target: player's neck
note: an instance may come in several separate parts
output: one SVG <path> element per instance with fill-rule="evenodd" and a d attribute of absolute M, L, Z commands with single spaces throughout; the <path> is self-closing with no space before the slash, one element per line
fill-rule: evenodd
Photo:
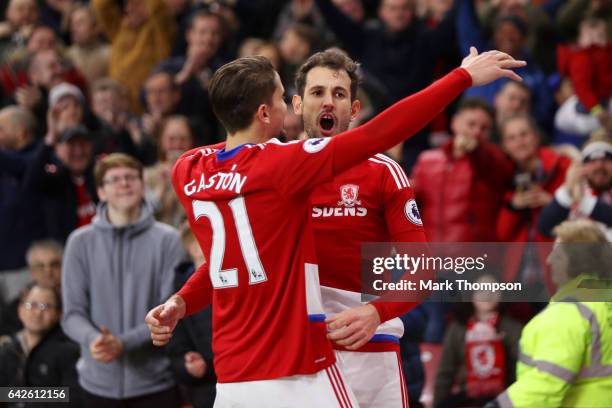
<path fill-rule="evenodd" d="M 251 143 L 255 144 L 267 141 L 263 132 L 251 126 L 249 128 L 242 130 L 236 132 L 228 135 L 226 140 L 225 149 L 227 151 L 244 144 Z"/>

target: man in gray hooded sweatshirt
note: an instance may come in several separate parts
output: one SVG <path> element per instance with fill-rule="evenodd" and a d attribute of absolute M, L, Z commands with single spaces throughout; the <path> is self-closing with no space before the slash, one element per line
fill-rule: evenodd
<path fill-rule="evenodd" d="M 86 406 L 108 408 L 117 406 L 128 407 L 154 406 L 173 407 L 181 405 L 170 369 L 170 363 L 163 351 L 151 345 L 149 330 L 144 321 L 147 311 L 163 301 L 171 294 L 175 268 L 184 256 L 178 232 L 174 228 L 154 220 L 152 207 L 143 200 L 144 192 L 141 163 L 126 154 L 114 153 L 102 159 L 95 167 L 95 180 L 101 201 L 92 224 L 78 229 L 71 234 L 67 242 L 62 275 L 62 288 L 64 308 L 62 326 L 66 334 L 81 346 L 81 357 L 77 365 L 80 385 L 84 388 Z"/>

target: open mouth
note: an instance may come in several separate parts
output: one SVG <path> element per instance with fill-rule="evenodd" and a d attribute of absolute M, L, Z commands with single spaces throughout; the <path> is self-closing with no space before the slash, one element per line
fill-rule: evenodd
<path fill-rule="evenodd" d="M 325 113 L 319 116 L 319 126 L 321 133 L 325 136 L 329 136 L 332 132 L 336 122 L 335 117 L 331 114 L 329 113 Z"/>

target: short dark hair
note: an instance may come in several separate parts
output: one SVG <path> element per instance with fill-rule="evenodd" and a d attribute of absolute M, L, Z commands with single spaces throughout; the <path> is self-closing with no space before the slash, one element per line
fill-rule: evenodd
<path fill-rule="evenodd" d="M 209 93 L 214 113 L 230 134 L 249 127 L 253 120 L 253 116 L 261 104 L 271 103 L 273 94 L 276 88 L 276 72 L 268 59 L 262 56 L 240 58 L 226 64 L 216 71 L 209 84 Z"/>
<path fill-rule="evenodd" d="M 222 16 L 209 10 L 205 9 L 201 9 L 194 12 L 188 17 L 188 21 L 187 30 L 191 30 L 194 27 L 196 20 L 200 19 L 211 18 L 216 19 L 218 22 L 221 30 L 223 30 L 223 24 L 224 22 Z"/>
<path fill-rule="evenodd" d="M 493 121 L 495 118 L 495 114 L 494 110 L 487 102 L 482 99 L 478 98 L 464 98 L 459 104 L 455 113 L 456 115 L 466 110 L 483 110 Z"/>
<path fill-rule="evenodd" d="M 346 71 L 351 81 L 350 89 L 352 102 L 356 99 L 357 89 L 360 82 L 360 78 L 358 72 L 359 64 L 351 59 L 347 54 L 338 49 L 329 49 L 324 51 L 315 53 L 305 62 L 301 65 L 296 74 L 295 85 L 299 96 L 303 98 L 304 94 L 307 76 L 310 71 L 317 67 L 324 67 L 336 71 L 342 70 Z"/>

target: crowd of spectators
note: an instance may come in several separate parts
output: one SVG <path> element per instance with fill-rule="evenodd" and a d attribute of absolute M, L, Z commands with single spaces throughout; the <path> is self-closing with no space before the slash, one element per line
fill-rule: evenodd
<path fill-rule="evenodd" d="M 221 0 L 7 0 L 0 11 L 0 329 L 0 385 L 71 385 L 75 402 L 104 405 L 121 398 L 137 406 L 151 400 L 177 402 L 179 390 L 194 406 L 212 406 L 215 380 L 210 341 L 210 309 L 183 321 L 166 353 L 152 349 L 144 325 L 144 314 L 182 284 L 204 260 L 184 224 L 184 215 L 170 184 L 170 169 L 182 151 L 223 141 L 223 130 L 215 118 L 206 91 L 214 70 L 238 56 L 265 55 L 279 72 L 289 99 L 295 92 L 294 72 L 315 51 L 337 46 L 359 62 L 362 79 L 357 96 L 363 107 L 353 127 L 447 73 L 473 45 L 481 52 L 494 47 L 529 63 L 518 71 L 524 82 L 505 79 L 470 90 L 417 136 L 388 152 L 409 173 L 429 241 L 436 242 L 516 242 L 502 275 L 506 280 L 552 284 L 542 271 L 547 259 L 531 243 L 552 242 L 554 228 L 567 219 L 592 218 L 612 240 L 612 1 L 606 0 Z M 417 403 L 423 384 L 422 367 L 414 368 L 419 342 L 443 342 L 447 321 L 455 319 L 446 332 L 441 378 L 435 392 L 436 403 L 458 400 L 450 392 L 457 369 L 461 373 L 459 398 L 481 398 L 469 390 L 470 372 L 462 358 L 464 340 L 477 321 L 511 333 L 501 347 L 516 361 L 516 321 L 482 309 L 483 303 L 475 302 L 473 314 L 467 317 L 439 305 L 424 305 L 403 319 L 410 332 L 402 345 L 412 405 Z M 304 137 L 300 117 L 289 111 L 285 119 L 288 141 Z M 533 310 L 516 317 L 526 323 Z M 509 371 L 500 382 L 508 383 L 514 374 Z"/>

